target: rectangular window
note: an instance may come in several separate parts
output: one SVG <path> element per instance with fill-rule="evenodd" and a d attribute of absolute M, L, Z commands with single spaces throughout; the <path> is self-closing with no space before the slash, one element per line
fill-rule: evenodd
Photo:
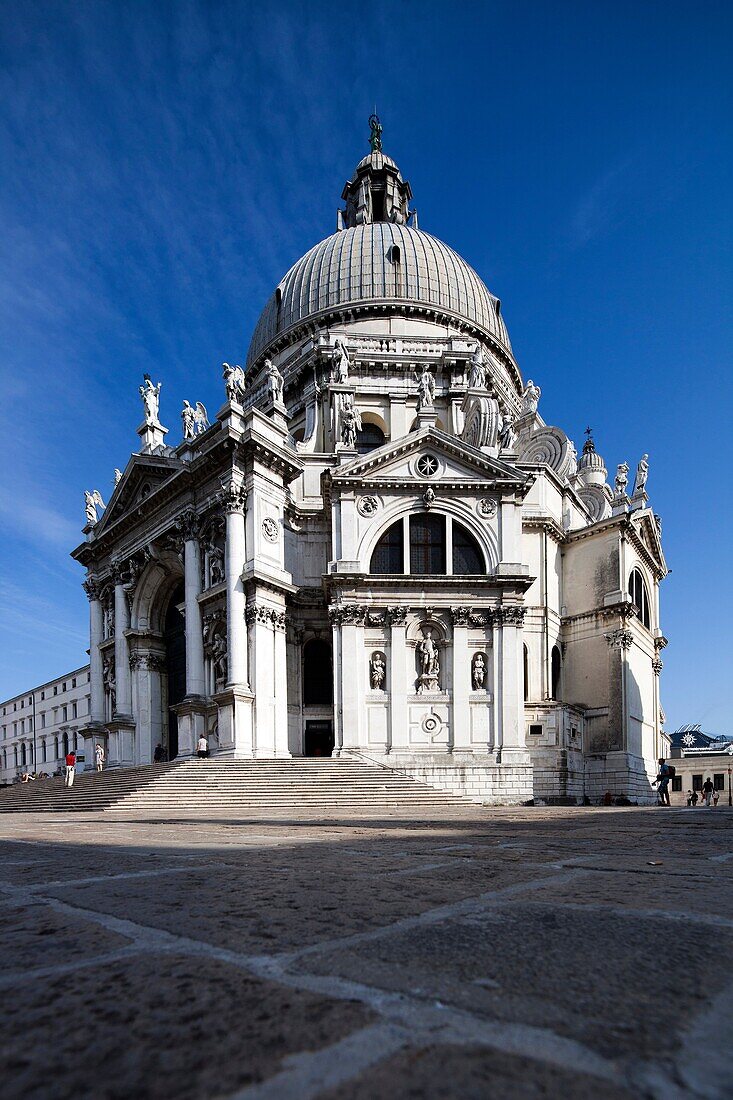
<path fill-rule="evenodd" d="M 529 729 L 529 734 L 535 736 L 541 736 L 543 732 L 543 724 L 530 724 Z"/>
<path fill-rule="evenodd" d="M 446 552 L 445 517 L 438 515 L 421 514 L 410 516 L 410 574 L 446 574 Z"/>
<path fill-rule="evenodd" d="M 72 688 L 76 688 L 77 684 L 77 682 L 76 678 L 73 678 L 72 681 Z"/>
<path fill-rule="evenodd" d="M 78 705 L 75 701 L 72 706 L 72 716 L 75 720 L 78 716 Z"/>
<path fill-rule="evenodd" d="M 63 719 L 63 723 L 68 721 L 68 707 L 64 706 L 62 710 Z"/>
<path fill-rule="evenodd" d="M 682 776 L 674 776 L 672 779 L 672 792 L 682 792 Z"/>
<path fill-rule="evenodd" d="M 725 773 L 714 773 L 713 778 L 714 789 L 720 791 L 725 790 Z"/>
<path fill-rule="evenodd" d="M 42 691 L 40 697 L 42 701 L 45 700 L 45 691 Z"/>
<path fill-rule="evenodd" d="M 698 792 L 702 790 L 703 780 L 702 774 L 693 774 L 692 779 L 692 790 Z"/>
<path fill-rule="evenodd" d="M 40 716 L 41 720 L 41 728 L 45 728 L 46 724 L 46 715 L 44 711 Z"/>

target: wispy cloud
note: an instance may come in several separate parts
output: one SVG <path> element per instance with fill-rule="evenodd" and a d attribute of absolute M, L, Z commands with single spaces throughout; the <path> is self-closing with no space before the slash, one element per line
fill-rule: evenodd
<path fill-rule="evenodd" d="M 29 491 L 27 487 L 23 493 L 4 490 L 0 491 L 0 514 L 6 532 L 11 532 L 24 541 L 40 548 L 52 548 L 59 553 L 68 552 L 71 547 L 78 543 L 80 536 L 80 528 L 67 517 L 45 502 L 26 499 Z"/>
<path fill-rule="evenodd" d="M 633 188 L 633 177 L 634 157 L 627 157 L 612 166 L 603 173 L 579 201 L 571 218 L 569 233 L 571 247 L 581 248 L 593 239 L 610 231 L 624 217 L 628 197 Z"/>

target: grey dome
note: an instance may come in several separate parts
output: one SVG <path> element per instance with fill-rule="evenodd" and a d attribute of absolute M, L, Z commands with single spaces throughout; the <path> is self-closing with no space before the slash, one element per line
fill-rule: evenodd
<path fill-rule="evenodd" d="M 407 302 L 433 308 L 492 336 L 510 351 L 508 334 L 500 313 L 500 304 L 471 267 L 449 247 L 429 234 L 405 225 L 382 221 L 375 221 L 339 231 L 316 245 L 297 262 L 284 277 L 263 310 L 252 337 L 247 359 L 248 366 L 253 365 L 275 340 L 307 321 L 342 308 L 359 305 Z"/>

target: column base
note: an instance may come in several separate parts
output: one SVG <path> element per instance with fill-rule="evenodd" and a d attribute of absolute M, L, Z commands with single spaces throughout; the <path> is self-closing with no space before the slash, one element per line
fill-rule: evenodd
<path fill-rule="evenodd" d="M 203 697 L 192 695 L 186 697 L 178 704 L 170 708 L 177 714 L 178 734 L 178 758 L 192 757 L 195 753 L 199 738 L 206 733 L 207 702 Z"/>
<path fill-rule="evenodd" d="M 94 749 L 97 743 L 101 743 L 105 752 L 105 764 L 107 764 L 109 757 L 108 745 L 109 733 L 107 726 L 100 722 L 90 721 L 87 725 L 79 729 L 78 734 L 85 740 L 85 771 L 96 770 Z"/>
<path fill-rule="evenodd" d="M 256 751 L 254 732 L 254 695 L 246 685 L 228 685 L 212 697 L 218 708 L 218 734 L 219 746 L 217 755 L 233 756 L 243 758 L 254 758 Z"/>
<path fill-rule="evenodd" d="M 109 749 L 109 766 L 130 767 L 134 765 L 135 735 L 136 724 L 135 719 L 132 715 L 121 715 L 115 714 L 108 724 L 110 734 Z"/>

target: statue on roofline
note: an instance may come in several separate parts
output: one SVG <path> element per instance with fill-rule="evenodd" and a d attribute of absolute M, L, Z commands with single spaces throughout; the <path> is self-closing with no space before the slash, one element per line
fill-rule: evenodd
<path fill-rule="evenodd" d="M 150 374 L 145 373 L 143 385 L 139 387 L 139 392 L 143 402 L 144 409 L 145 423 L 152 425 L 159 425 L 159 400 L 162 383 L 153 385 Z"/>

